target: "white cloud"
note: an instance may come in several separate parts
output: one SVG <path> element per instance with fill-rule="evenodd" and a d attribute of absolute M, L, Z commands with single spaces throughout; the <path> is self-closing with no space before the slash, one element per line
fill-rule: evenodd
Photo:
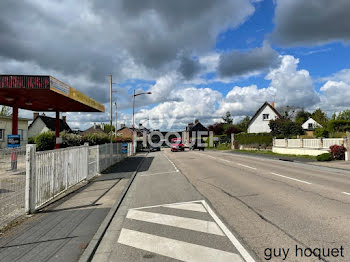
<path fill-rule="evenodd" d="M 270 87 L 276 89 L 276 97 L 275 101 L 282 105 L 297 106 L 301 107 L 308 108 L 312 106 L 320 101 L 319 95 L 315 90 L 314 84 L 312 78 L 307 70 L 298 70 L 299 59 L 288 55 L 282 56 L 282 63 L 279 68 L 271 70 L 269 74 L 264 79 L 271 80 Z"/>

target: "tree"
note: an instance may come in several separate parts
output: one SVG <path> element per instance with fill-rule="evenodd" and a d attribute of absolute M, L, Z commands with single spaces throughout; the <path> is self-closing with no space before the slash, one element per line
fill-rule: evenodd
<path fill-rule="evenodd" d="M 313 119 L 324 127 L 326 127 L 329 119 L 328 118 L 325 112 L 324 112 L 319 108 L 317 109 L 312 113 L 312 117 Z"/>
<path fill-rule="evenodd" d="M 242 132 L 247 132 L 249 121 L 250 123 L 250 118 L 251 117 L 247 116 L 241 120 L 238 124 L 238 126 L 237 124 L 238 128 L 242 130 Z"/>
<path fill-rule="evenodd" d="M 350 109 L 346 109 L 348 110 L 345 110 L 341 112 L 337 115 L 336 120 L 350 120 Z"/>
<path fill-rule="evenodd" d="M 226 125 L 224 133 L 226 134 L 226 136 L 230 137 L 232 133 L 235 134 L 241 133 L 242 131 L 243 130 L 239 129 L 237 125 Z"/>
<path fill-rule="evenodd" d="M 109 133 L 111 130 L 110 124 L 105 124 L 104 127 L 104 131 L 107 133 Z M 115 126 L 112 125 L 112 131 L 115 131 Z"/>
<path fill-rule="evenodd" d="M 282 116 L 287 118 L 290 119 L 294 119 L 296 116 L 296 112 L 300 109 L 294 106 L 291 106 L 287 105 L 285 106 L 281 106 L 276 109 Z"/>
<path fill-rule="evenodd" d="M 10 116 L 11 114 L 11 108 L 7 106 L 2 106 L 1 110 L 0 111 L 0 116 Z"/>
<path fill-rule="evenodd" d="M 233 120 L 230 112 L 228 110 L 225 115 L 225 116 L 222 117 L 223 120 L 225 124 L 232 124 L 233 122 Z"/>
<path fill-rule="evenodd" d="M 225 130 L 224 129 L 224 123 L 216 123 L 214 124 L 209 126 L 208 129 L 208 130 L 213 132 L 215 136 L 216 135 L 221 135 L 223 134 Z"/>
<path fill-rule="evenodd" d="M 276 137 L 282 136 L 285 138 L 289 138 L 293 136 L 302 135 L 304 132 L 300 124 L 298 124 L 290 120 L 290 119 L 286 117 L 281 117 L 283 118 L 278 118 L 275 120 L 271 120 L 269 124 L 271 130 L 271 134 Z"/>
<path fill-rule="evenodd" d="M 295 122 L 299 124 L 303 124 L 305 122 L 310 118 L 312 114 L 309 112 L 308 112 L 303 109 L 299 111 L 298 111 L 296 115 Z"/>

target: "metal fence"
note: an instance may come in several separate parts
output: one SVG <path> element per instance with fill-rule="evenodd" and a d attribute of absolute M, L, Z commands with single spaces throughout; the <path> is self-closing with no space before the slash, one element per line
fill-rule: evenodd
<path fill-rule="evenodd" d="M 0 152 L 0 228 L 7 223 L 13 219 L 24 213 L 25 189 L 25 169 L 26 171 L 25 162 L 25 147 L 14 149 L 1 149 Z M 18 159 L 15 161 L 16 157 Z"/>
<path fill-rule="evenodd" d="M 33 212 L 41 207 L 51 200 L 71 187 L 84 180 L 88 180 L 94 177 L 105 169 L 131 155 L 131 143 L 127 144 L 128 154 L 122 154 L 122 146 L 120 143 L 91 146 L 87 145 L 56 150 L 36 152 L 35 145 L 27 145 L 27 150 L 23 148 L 18 149 L 17 172 L 11 171 L 11 157 L 12 149 L 0 150 L 0 169 L 3 173 L 0 173 L 0 229 L 12 220 L 26 212 Z"/>
<path fill-rule="evenodd" d="M 37 152 L 35 162 L 36 172 L 35 176 L 36 182 L 36 186 L 35 207 L 38 208 L 72 186 L 80 182 L 88 177 L 88 146 L 81 146 L 77 147 L 49 151 Z"/>

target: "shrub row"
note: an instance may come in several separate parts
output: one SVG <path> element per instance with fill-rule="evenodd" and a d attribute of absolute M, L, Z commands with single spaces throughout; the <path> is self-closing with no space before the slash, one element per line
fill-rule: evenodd
<path fill-rule="evenodd" d="M 266 133 L 241 133 L 235 135 L 235 141 L 236 141 L 241 145 L 258 145 L 263 146 L 261 145 L 267 146 L 271 146 L 272 144 L 273 138 L 272 134 Z"/>
<path fill-rule="evenodd" d="M 108 143 L 110 142 L 110 137 L 106 134 L 99 133 L 89 134 L 82 136 L 75 134 L 65 132 L 61 132 L 59 137 L 62 137 L 62 143 L 60 147 L 63 148 L 83 145 L 85 143 L 89 143 L 90 146 Z M 28 143 L 35 143 L 38 151 L 50 150 L 54 149 L 55 145 L 55 133 L 51 131 L 47 131 L 49 132 L 44 132 L 33 138 L 34 137 L 28 138 Z M 121 142 L 125 140 L 119 138 L 115 138 L 112 142 Z"/>

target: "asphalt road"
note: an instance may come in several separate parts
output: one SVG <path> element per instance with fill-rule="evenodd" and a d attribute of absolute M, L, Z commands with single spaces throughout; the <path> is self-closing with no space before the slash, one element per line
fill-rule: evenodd
<path fill-rule="evenodd" d="M 157 261 L 162 262 L 166 261 L 209 262 L 253 262 L 248 250 L 240 243 L 213 210 L 205 199 L 167 157 L 164 152 L 154 152 L 148 154 L 141 166 L 130 188 L 107 230 L 93 258 L 92 262 L 115 261 L 123 262 L 138 261 Z"/>
<path fill-rule="evenodd" d="M 168 156 L 201 194 L 208 200 L 218 214 L 241 239 L 255 254 L 262 261 L 320 261 L 318 257 L 320 252 L 321 261 L 350 261 L 350 172 L 298 163 L 286 162 L 264 158 L 246 156 L 210 151 L 200 152 L 196 151 L 176 152 L 165 151 Z"/>

